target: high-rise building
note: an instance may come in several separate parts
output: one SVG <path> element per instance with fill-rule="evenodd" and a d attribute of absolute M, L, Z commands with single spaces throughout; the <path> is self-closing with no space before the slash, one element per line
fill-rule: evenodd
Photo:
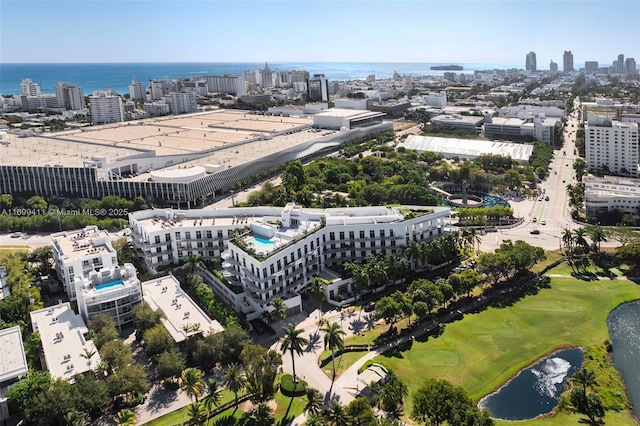
<path fill-rule="evenodd" d="M 536 72 L 537 70 L 536 53 L 532 51 L 526 55 L 526 69 L 527 71 Z"/>
<path fill-rule="evenodd" d="M 625 71 L 625 63 L 624 54 L 619 54 L 617 58 L 617 62 L 616 73 L 619 74 L 623 74 Z"/>
<path fill-rule="evenodd" d="M 142 102 L 146 101 L 146 89 L 143 83 L 138 82 L 135 76 L 133 76 L 131 83 L 129 86 L 129 91 L 130 99 L 134 101 L 140 101 Z"/>
<path fill-rule="evenodd" d="M 625 63 L 625 74 L 630 75 L 636 75 L 637 71 L 636 62 L 634 58 L 626 58 Z"/>
<path fill-rule="evenodd" d="M 326 78 L 324 74 L 315 74 L 314 77 L 307 80 L 307 100 L 311 102 L 327 101 L 329 100 L 328 87 Z"/>
<path fill-rule="evenodd" d="M 91 118 L 93 124 L 104 124 L 124 121 L 124 110 L 121 97 L 119 96 L 109 89 L 102 91 L 94 91 L 92 95 L 89 97 Z"/>
<path fill-rule="evenodd" d="M 173 114 L 187 113 L 196 112 L 197 110 L 196 94 L 192 92 L 171 92 L 169 96 L 171 100 L 171 110 Z"/>
<path fill-rule="evenodd" d="M 256 80 L 259 85 L 264 89 L 268 89 L 273 87 L 273 73 L 266 62 L 264 69 L 260 69 L 256 70 Z"/>
<path fill-rule="evenodd" d="M 557 73 L 558 71 L 558 64 L 551 60 L 550 63 L 550 72 L 553 73 Z"/>
<path fill-rule="evenodd" d="M 585 61 L 585 72 L 588 74 L 597 74 L 598 72 L 598 68 L 599 66 L 598 61 Z"/>
<path fill-rule="evenodd" d="M 613 121 L 610 117 L 589 114 L 585 128 L 585 159 L 588 170 L 598 169 L 607 174 L 613 174 L 637 176 L 638 172 L 638 123 Z"/>
<path fill-rule="evenodd" d="M 563 72 L 565 73 L 572 72 L 574 71 L 573 58 L 573 54 L 569 51 L 564 51 L 563 58 Z"/>
<path fill-rule="evenodd" d="M 169 82 L 167 77 L 162 78 L 164 79 L 158 80 L 149 80 L 150 92 L 152 102 L 153 101 L 161 99 L 163 97 L 168 95 L 171 91 L 171 85 Z"/>
<path fill-rule="evenodd" d="M 82 90 L 80 87 L 63 82 L 56 82 L 56 93 L 59 108 L 63 108 L 66 110 L 79 110 L 85 108 L 85 102 Z"/>
<path fill-rule="evenodd" d="M 222 76 L 205 76 L 205 77 L 209 91 L 213 93 L 226 93 L 240 96 L 246 94 L 245 87 L 245 80 L 244 76 L 236 76 L 226 74 Z"/>
<path fill-rule="evenodd" d="M 27 78 L 22 80 L 20 87 L 21 95 L 34 96 L 38 96 L 42 94 L 42 91 L 40 85 L 32 82 L 32 80 Z"/>

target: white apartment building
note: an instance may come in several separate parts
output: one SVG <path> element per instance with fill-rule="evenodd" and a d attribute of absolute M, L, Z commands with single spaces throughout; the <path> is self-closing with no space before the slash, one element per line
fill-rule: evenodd
<path fill-rule="evenodd" d="M 226 93 L 236 95 L 238 96 L 246 94 L 245 84 L 245 80 L 244 76 L 239 76 L 226 75 L 222 76 L 208 76 L 202 77 L 206 80 L 209 91 L 213 93 Z"/>
<path fill-rule="evenodd" d="M 206 259 L 225 259 L 222 273 L 229 288 L 242 289 L 233 296 L 248 318 L 252 319 L 271 309 L 270 303 L 275 298 L 281 298 L 293 314 L 301 309 L 301 294 L 316 275 L 331 274 L 331 268 L 341 267 L 346 262 L 362 262 L 370 255 L 401 254 L 410 241 L 427 241 L 442 234 L 451 210 L 441 207 L 407 206 L 396 208 L 372 207 L 322 209 L 308 209 L 290 204 L 284 207 L 267 207 L 180 211 L 168 210 L 148 210 L 131 213 L 129 217 L 134 245 L 143 252 L 145 260 L 150 267 L 156 269 L 183 262 L 191 254 L 199 255 Z M 327 296 L 332 298 L 350 284 L 335 279 L 336 286 L 327 286 Z M 223 286 L 219 280 L 208 280 L 210 284 Z M 213 289 L 218 292 L 227 288 Z"/>
<path fill-rule="evenodd" d="M 447 97 L 446 92 L 443 91 L 439 93 L 429 93 L 426 97 L 426 103 L 427 105 L 439 108 L 443 108 L 447 106 Z"/>
<path fill-rule="evenodd" d="M 110 315 L 114 320 L 119 329 L 125 324 L 133 321 L 133 307 L 142 301 L 141 286 L 135 267 L 128 263 L 121 267 L 116 265 L 112 268 L 106 268 L 99 271 L 91 271 L 86 278 L 75 277 L 75 282 L 78 310 L 87 323 L 96 315 L 102 313 Z"/>
<path fill-rule="evenodd" d="M 58 106 L 66 110 L 80 110 L 85 108 L 85 101 L 82 89 L 80 87 L 63 82 L 56 82 L 56 96 L 58 100 Z"/>
<path fill-rule="evenodd" d="M 133 76 L 131 83 L 129 86 L 129 93 L 131 101 L 139 101 L 143 102 L 146 101 L 146 89 L 143 83 L 138 82 L 135 76 Z"/>
<path fill-rule="evenodd" d="M 147 102 L 143 104 L 143 110 L 148 113 L 155 116 L 159 116 L 166 115 L 170 114 L 171 110 L 170 105 L 163 101 L 156 101 L 152 102 Z"/>
<path fill-rule="evenodd" d="M 634 215 L 636 219 L 640 219 L 640 179 L 615 177 L 611 176 L 599 177 L 591 176 L 587 176 L 582 179 L 585 186 L 585 209 L 588 217 L 595 220 L 600 216 L 614 210 Z"/>
<path fill-rule="evenodd" d="M 196 94 L 193 92 L 171 92 L 169 96 L 171 100 L 171 110 L 173 114 L 190 113 L 197 112 Z"/>
<path fill-rule="evenodd" d="M 152 101 L 156 101 L 169 94 L 171 90 L 171 84 L 166 77 L 160 80 L 149 80 L 150 96 Z"/>
<path fill-rule="evenodd" d="M 42 94 L 41 86 L 37 83 L 33 83 L 31 79 L 27 78 L 28 79 L 23 79 L 20 85 L 20 94 L 28 96 L 38 96 Z"/>
<path fill-rule="evenodd" d="M 638 123 L 613 121 L 610 117 L 597 116 L 590 113 L 585 126 L 585 159 L 588 170 L 604 169 L 605 173 L 609 173 L 636 177 L 638 173 Z"/>
<path fill-rule="evenodd" d="M 39 333 L 42 346 L 41 358 L 43 367 L 50 373 L 53 379 L 71 379 L 76 375 L 95 369 L 101 360 L 99 353 L 93 341 L 87 340 L 88 329 L 81 316 L 75 313 L 68 302 L 66 302 L 52 307 L 30 312 L 30 315 L 33 331 Z M 92 355 L 87 359 L 87 355 Z"/>
<path fill-rule="evenodd" d="M 104 124 L 124 121 L 124 109 L 121 97 L 119 96 L 109 89 L 102 91 L 94 91 L 93 94 L 89 96 L 91 119 L 93 124 Z"/>
<path fill-rule="evenodd" d="M 111 269 L 117 266 L 117 254 L 111 243 L 111 238 L 107 232 L 99 229 L 95 226 L 88 226 L 81 230 L 67 231 L 52 234 L 52 254 L 58 278 L 63 284 L 64 290 L 72 301 L 77 299 L 76 278 L 82 279 L 90 277 L 92 271 L 98 272 L 104 268 Z"/>
<path fill-rule="evenodd" d="M 0 330 L 0 424 L 5 424 L 4 421 L 9 419 L 10 415 L 8 405 L 8 400 L 5 396 L 11 385 L 18 381 L 20 377 L 28 374 L 28 365 L 22 339 L 21 331 L 19 326 L 15 326 Z"/>

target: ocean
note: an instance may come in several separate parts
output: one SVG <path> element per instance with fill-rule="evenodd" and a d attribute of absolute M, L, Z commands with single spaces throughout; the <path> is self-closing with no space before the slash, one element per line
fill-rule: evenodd
<path fill-rule="evenodd" d="M 44 93 L 55 93 L 56 82 L 63 81 L 82 88 L 84 94 L 88 95 L 94 91 L 109 88 L 120 94 L 128 93 L 128 88 L 133 76 L 148 87 L 148 79 L 160 79 L 166 76 L 170 80 L 177 78 L 204 75 L 242 75 L 244 71 L 264 68 L 265 63 L 214 63 L 210 62 L 194 63 L 69 63 L 51 64 L 29 63 L 22 64 L 0 63 L 0 94 L 6 95 L 19 94 L 21 80 L 28 78 L 40 85 Z M 463 66 L 464 70 L 455 72 L 470 73 L 476 70 L 523 68 L 523 64 L 453 63 L 395 63 L 373 62 L 288 62 L 284 63 L 267 63 L 271 71 L 287 71 L 298 70 L 307 71 L 311 74 L 324 74 L 329 81 L 344 81 L 362 79 L 374 74 L 378 79 L 391 78 L 395 70 L 401 75 L 417 76 L 443 75 L 444 71 L 429 70 L 431 66 L 456 64 Z"/>

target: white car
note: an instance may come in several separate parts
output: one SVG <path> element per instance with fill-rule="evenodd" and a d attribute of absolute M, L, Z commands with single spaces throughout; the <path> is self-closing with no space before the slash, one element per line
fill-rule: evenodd
<path fill-rule="evenodd" d="M 539 223 L 542 225 L 546 225 L 546 220 L 543 220 Z"/>

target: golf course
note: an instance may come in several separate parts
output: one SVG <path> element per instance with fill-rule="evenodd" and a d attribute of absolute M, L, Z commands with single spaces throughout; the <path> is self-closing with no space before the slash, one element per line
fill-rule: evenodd
<path fill-rule="evenodd" d="M 392 369 L 409 386 L 409 396 L 418 388 L 422 378 L 444 378 L 455 384 L 463 386 L 472 398 L 476 401 L 500 387 L 519 371 L 560 348 L 580 346 L 603 345 L 608 338 L 606 320 L 609 313 L 617 306 L 625 302 L 640 299 L 640 285 L 624 278 L 583 280 L 562 274 L 566 269 L 565 264 L 547 272 L 552 276 L 550 286 L 500 307 L 489 306 L 478 312 L 465 314 L 463 318 L 445 325 L 444 331 L 440 336 L 423 337 L 399 348 L 394 349 L 374 359 Z M 580 424 L 587 416 L 562 412 L 533 420 L 518 422 L 518 425 L 557 425 Z M 605 419 L 607 425 L 637 425 L 628 409 L 617 412 L 607 411 Z M 411 409 L 411 396 L 404 406 L 404 418 L 408 420 Z M 618 373 L 611 367 L 606 374 L 620 377 Z M 497 420 L 497 424 L 513 424 Z"/>

